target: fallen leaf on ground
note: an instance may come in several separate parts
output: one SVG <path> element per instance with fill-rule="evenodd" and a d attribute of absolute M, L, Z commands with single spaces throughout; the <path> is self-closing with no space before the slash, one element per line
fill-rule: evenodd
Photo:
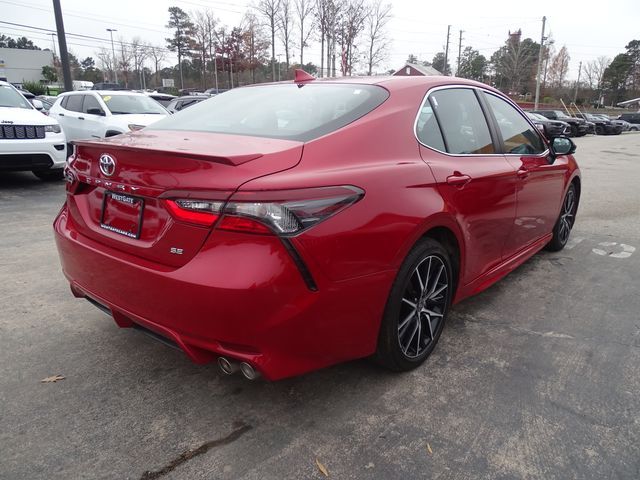
<path fill-rule="evenodd" d="M 324 465 L 316 458 L 316 464 L 320 472 L 326 477 L 330 476 L 329 475 L 328 471 Z"/>
<path fill-rule="evenodd" d="M 47 377 L 41 380 L 41 383 L 54 383 L 61 380 L 65 379 L 65 377 L 61 375 L 55 375 L 53 376 Z"/>
<path fill-rule="evenodd" d="M 428 442 L 426 447 L 429 454 L 433 454 L 432 448 L 431 447 L 429 443 Z"/>

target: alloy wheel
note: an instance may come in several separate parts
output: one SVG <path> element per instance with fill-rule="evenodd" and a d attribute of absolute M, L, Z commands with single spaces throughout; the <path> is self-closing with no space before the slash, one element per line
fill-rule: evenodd
<path fill-rule="evenodd" d="M 564 244 L 567 242 L 575 219 L 575 191 L 572 187 L 567 193 L 562 209 L 558 234 L 560 242 Z"/>
<path fill-rule="evenodd" d="M 449 279 L 444 261 L 438 255 L 429 255 L 418 264 L 409 278 L 402 299 L 398 324 L 398 340 L 402 352 L 408 359 L 414 359 L 421 356 L 437 340 L 439 332 L 442 328 L 448 302 Z"/>

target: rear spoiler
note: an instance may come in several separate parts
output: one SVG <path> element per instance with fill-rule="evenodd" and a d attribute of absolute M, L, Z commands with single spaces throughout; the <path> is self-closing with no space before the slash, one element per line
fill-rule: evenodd
<path fill-rule="evenodd" d="M 225 156 L 195 152 L 186 150 L 177 149 L 157 148 L 151 145 L 134 145 L 123 143 L 121 138 L 118 138 L 118 143 L 113 142 L 108 139 L 71 141 L 72 144 L 79 147 L 87 147 L 97 149 L 103 148 L 104 149 L 115 150 L 138 151 L 147 153 L 162 154 L 206 161 L 233 166 L 238 166 L 248 162 L 262 157 L 264 153 L 256 153 L 232 155 L 225 155 Z"/>

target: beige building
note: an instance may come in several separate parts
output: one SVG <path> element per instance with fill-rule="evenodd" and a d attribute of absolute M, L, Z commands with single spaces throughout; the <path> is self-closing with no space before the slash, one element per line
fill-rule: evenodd
<path fill-rule="evenodd" d="M 42 74 L 42 66 L 52 65 L 53 59 L 53 53 L 48 50 L 35 50 L 0 48 L 0 79 L 12 83 L 20 84 L 26 81 L 37 82 L 43 79 Z"/>

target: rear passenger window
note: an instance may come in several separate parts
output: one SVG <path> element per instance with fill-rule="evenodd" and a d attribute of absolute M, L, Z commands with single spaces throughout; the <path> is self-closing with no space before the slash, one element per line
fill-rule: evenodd
<path fill-rule="evenodd" d="M 545 151 L 546 148 L 540 136 L 537 132 L 513 106 L 504 100 L 494 95 L 486 93 L 485 96 L 496 118 L 497 124 L 502 136 L 504 152 L 510 154 L 539 154 Z"/>
<path fill-rule="evenodd" d="M 425 145 L 440 151 L 446 151 L 441 131 L 430 104 L 427 99 L 421 108 L 416 125 L 416 134 L 419 141 Z"/>
<path fill-rule="evenodd" d="M 69 95 L 68 98 L 65 108 L 71 111 L 82 112 L 82 109 L 83 95 Z"/>
<path fill-rule="evenodd" d="M 496 153 L 487 123 L 473 89 L 452 88 L 437 91 L 429 96 L 430 101 L 438 119 L 441 129 L 444 142 L 447 148 L 447 152 L 453 154 L 491 154 Z"/>

